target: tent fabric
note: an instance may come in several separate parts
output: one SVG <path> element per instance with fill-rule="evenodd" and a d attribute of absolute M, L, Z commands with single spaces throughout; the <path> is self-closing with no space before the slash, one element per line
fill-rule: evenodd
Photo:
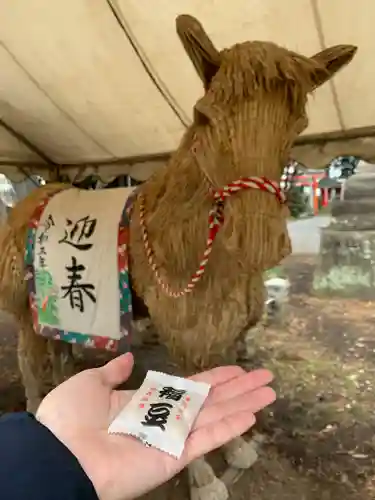
<path fill-rule="evenodd" d="M 169 153 L 175 149 L 191 119 L 193 105 L 202 94 L 202 86 L 175 32 L 175 17 L 182 13 L 192 14 L 200 20 L 219 49 L 251 38 L 269 40 L 311 56 L 328 45 L 347 43 L 359 45 L 360 49 L 353 62 L 329 84 L 319 89 L 311 100 L 309 108 L 310 124 L 305 135 L 372 126 L 375 114 L 374 74 L 365 70 L 375 50 L 371 12 L 375 10 L 372 0 L 359 0 L 354 4 L 348 0 L 289 0 L 288 4 L 275 0 L 241 0 L 206 2 L 195 0 L 159 0 L 154 5 L 147 0 L 30 0 L 24 2 L 1 0 L 0 5 L 0 64 L 2 71 L 0 82 L 0 171 L 15 181 L 32 173 L 48 179 L 57 167 L 72 180 L 78 180 L 90 174 L 97 174 L 104 180 L 124 172 L 142 181 L 167 160 Z M 366 107 L 361 104 L 366 95 Z"/>

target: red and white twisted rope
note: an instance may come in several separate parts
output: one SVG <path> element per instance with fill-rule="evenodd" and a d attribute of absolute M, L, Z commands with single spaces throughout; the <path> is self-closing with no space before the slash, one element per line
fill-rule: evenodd
<path fill-rule="evenodd" d="M 143 241 L 148 261 L 150 266 L 154 273 L 157 282 L 165 293 L 169 296 L 176 298 L 181 297 L 192 291 L 201 279 L 205 271 L 213 246 L 215 239 L 220 228 L 224 222 L 224 203 L 225 199 L 242 190 L 251 189 L 258 189 L 274 195 L 282 205 L 285 201 L 285 197 L 278 184 L 263 177 L 250 177 L 248 178 L 242 178 L 227 185 L 220 189 L 210 191 L 214 201 L 214 207 L 210 210 L 208 218 L 208 235 L 205 250 L 197 270 L 192 276 L 188 284 L 180 291 L 174 291 L 162 278 L 155 262 L 155 256 L 149 241 L 145 220 L 145 200 L 142 194 L 139 195 L 140 205 L 140 223 Z"/>

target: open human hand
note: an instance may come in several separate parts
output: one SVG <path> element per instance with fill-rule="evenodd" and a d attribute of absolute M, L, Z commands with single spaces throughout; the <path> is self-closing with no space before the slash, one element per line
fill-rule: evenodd
<path fill-rule="evenodd" d="M 83 371 L 65 382 L 48 394 L 39 407 L 36 418 L 53 432 L 77 458 L 93 484 L 100 500 L 128 500 L 133 499 L 151 490 L 170 479 L 195 459 L 219 447 L 247 431 L 255 422 L 255 413 L 275 401 L 275 392 L 268 385 L 272 380 L 272 374 L 266 370 L 257 370 L 248 373 L 238 366 L 226 366 L 213 369 L 190 377 L 194 380 L 211 384 L 211 391 L 199 415 L 187 440 L 182 457 L 178 460 L 154 448 L 148 448 L 134 438 L 126 435 L 108 435 L 108 426 L 119 412 L 131 399 L 134 391 L 123 391 L 114 389 L 127 380 L 132 372 L 134 360 L 132 354 L 125 354 L 116 358 L 100 368 Z"/>

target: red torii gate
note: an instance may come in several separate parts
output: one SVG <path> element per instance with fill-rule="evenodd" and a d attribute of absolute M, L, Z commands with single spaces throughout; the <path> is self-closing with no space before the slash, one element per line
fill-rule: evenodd
<path fill-rule="evenodd" d="M 304 186 L 308 186 L 312 188 L 313 198 L 313 211 L 316 216 L 319 212 L 319 200 L 318 189 L 320 189 L 322 193 L 322 206 L 327 206 L 329 202 L 329 193 L 328 188 L 319 188 L 319 181 L 326 176 L 325 172 L 320 172 L 315 174 L 307 174 L 294 176 L 293 180 L 297 185 Z"/>

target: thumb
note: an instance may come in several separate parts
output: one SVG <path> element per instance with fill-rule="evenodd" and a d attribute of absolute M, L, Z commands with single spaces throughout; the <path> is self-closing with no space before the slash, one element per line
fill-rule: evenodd
<path fill-rule="evenodd" d="M 132 353 L 128 353 L 119 356 L 112 360 L 102 367 L 98 369 L 105 385 L 107 385 L 113 388 L 125 382 L 130 376 L 132 372 L 134 364 L 134 359 Z"/>

